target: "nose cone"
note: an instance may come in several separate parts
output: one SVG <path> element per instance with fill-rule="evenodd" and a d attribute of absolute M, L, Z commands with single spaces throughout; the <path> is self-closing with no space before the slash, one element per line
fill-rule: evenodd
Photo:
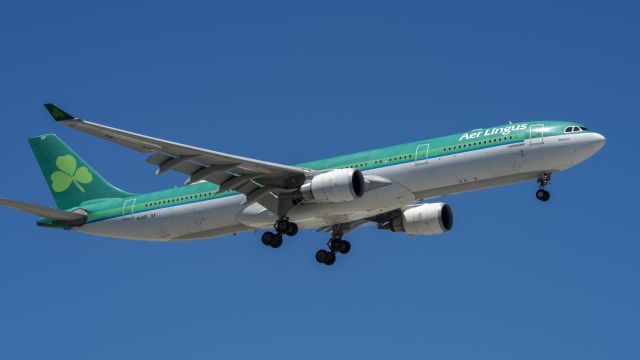
<path fill-rule="evenodd" d="M 580 159 L 576 162 L 580 162 L 592 156 L 604 147 L 606 141 L 605 137 L 598 133 L 592 133 L 580 134 L 577 140 L 577 146 L 575 150 L 577 155 Z"/>
<path fill-rule="evenodd" d="M 597 152 L 604 146 L 606 142 L 606 138 L 602 135 L 598 133 L 592 133 L 591 132 L 589 142 L 591 145 L 593 149 L 593 153 Z"/>

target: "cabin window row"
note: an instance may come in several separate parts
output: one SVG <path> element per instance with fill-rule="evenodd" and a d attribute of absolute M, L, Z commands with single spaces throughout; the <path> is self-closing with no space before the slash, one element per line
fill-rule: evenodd
<path fill-rule="evenodd" d="M 205 193 L 194 195 L 187 196 L 176 198 L 158 201 L 155 202 L 145 203 L 144 207 L 152 207 L 169 204 L 187 200 L 191 200 L 201 198 L 208 196 L 213 196 L 213 192 L 208 192 L 210 193 Z"/>
<path fill-rule="evenodd" d="M 500 142 L 513 139 L 513 136 L 503 137 L 495 139 L 486 140 L 472 143 L 455 146 L 446 148 L 448 147 L 443 148 L 444 153 L 445 152 L 460 149 L 475 146 L 493 143 Z"/>
<path fill-rule="evenodd" d="M 391 162 L 405 159 L 409 159 L 413 156 L 409 154 L 410 155 L 404 155 L 393 157 L 391 157 L 387 159 L 376 160 L 371 163 L 375 165 L 379 164 L 382 164 L 386 162 Z M 369 166 L 369 162 L 365 162 L 365 163 L 356 164 L 354 165 L 349 165 L 342 168 L 359 168 Z"/>

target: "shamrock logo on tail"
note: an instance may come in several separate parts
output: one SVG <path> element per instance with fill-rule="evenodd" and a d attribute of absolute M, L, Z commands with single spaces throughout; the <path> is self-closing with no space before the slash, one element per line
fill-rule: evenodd
<path fill-rule="evenodd" d="M 93 180 L 93 176 L 86 167 L 82 166 L 78 168 L 76 159 L 71 154 L 57 157 L 56 162 L 57 170 L 51 174 L 52 187 L 55 192 L 62 192 L 66 190 L 70 187 L 71 183 L 75 184 L 80 191 L 85 192 L 85 190 L 81 184 L 90 184 Z"/>

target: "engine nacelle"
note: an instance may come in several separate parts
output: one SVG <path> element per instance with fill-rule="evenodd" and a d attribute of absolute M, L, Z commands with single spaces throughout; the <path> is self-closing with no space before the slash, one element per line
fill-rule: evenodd
<path fill-rule="evenodd" d="M 429 203 L 403 210 L 402 215 L 391 220 L 390 229 L 395 232 L 404 232 L 411 235 L 428 235 L 444 233 L 452 228 L 453 224 L 453 214 L 449 205 L 445 203 Z"/>
<path fill-rule="evenodd" d="M 301 186 L 301 191 L 305 200 L 321 203 L 331 203 L 351 201 L 359 198 L 363 196 L 365 189 L 365 181 L 362 172 L 358 169 L 338 169 L 317 175 Z"/>

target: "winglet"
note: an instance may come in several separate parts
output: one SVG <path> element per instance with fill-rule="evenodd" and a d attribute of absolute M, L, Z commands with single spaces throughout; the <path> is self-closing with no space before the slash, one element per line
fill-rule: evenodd
<path fill-rule="evenodd" d="M 47 110 L 56 121 L 70 120 L 74 119 L 74 117 L 51 103 L 46 103 L 48 104 L 44 104 L 44 105 Z"/>

